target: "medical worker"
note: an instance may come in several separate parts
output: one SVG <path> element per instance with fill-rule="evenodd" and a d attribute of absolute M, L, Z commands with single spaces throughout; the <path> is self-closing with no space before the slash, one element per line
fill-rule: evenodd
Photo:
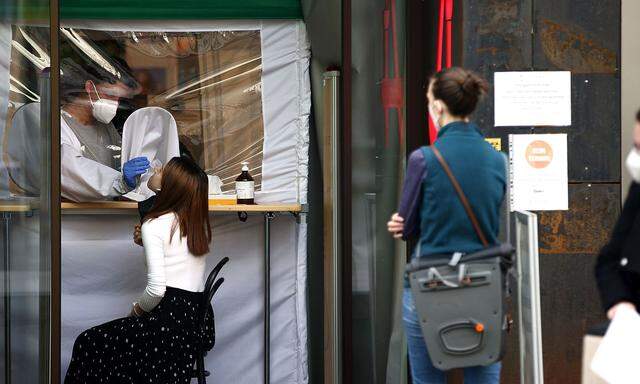
<path fill-rule="evenodd" d="M 137 177 L 145 173 L 150 166 L 147 158 L 133 158 L 120 167 L 121 138 L 112 122 L 117 112 L 120 98 L 128 94 L 129 88 L 114 76 L 101 69 L 86 68 L 85 73 L 88 80 L 74 81 L 78 74 L 69 67 L 67 73 L 62 75 L 63 81 L 61 119 L 61 181 L 62 197 L 74 201 L 109 200 L 127 193 L 136 186 Z"/>

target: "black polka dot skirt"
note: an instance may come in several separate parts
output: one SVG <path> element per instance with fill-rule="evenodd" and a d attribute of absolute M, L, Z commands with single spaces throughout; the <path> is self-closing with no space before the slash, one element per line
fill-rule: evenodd
<path fill-rule="evenodd" d="M 165 295 L 159 304 L 150 312 L 140 317 L 131 317 L 119 319 L 91 328 L 78 336 L 73 347 L 72 357 L 65 379 L 65 384 L 92 384 L 107 383 L 111 384 L 152 383 L 156 384 L 189 383 L 192 376 L 197 350 L 210 350 L 214 342 L 213 312 L 209 303 L 203 327 L 199 318 L 203 294 L 167 287 Z"/>

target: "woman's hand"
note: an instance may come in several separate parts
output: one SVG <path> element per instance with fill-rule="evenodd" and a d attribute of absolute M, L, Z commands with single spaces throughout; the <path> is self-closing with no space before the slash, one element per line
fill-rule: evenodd
<path fill-rule="evenodd" d="M 153 192 L 157 193 L 161 190 L 161 186 L 162 176 L 163 167 L 159 166 L 161 167 L 154 167 L 152 168 L 153 172 L 153 174 L 149 179 L 147 183 L 148 188 L 152 190 Z"/>
<path fill-rule="evenodd" d="M 635 306 L 633 303 L 627 302 L 621 302 L 616 304 L 608 310 L 607 315 L 607 316 L 609 320 L 613 320 L 617 312 L 620 308 L 629 308 L 635 310 L 636 310 Z"/>
<path fill-rule="evenodd" d="M 145 311 L 140 307 L 138 303 L 133 303 L 131 311 L 129 315 L 129 317 L 139 317 L 145 314 Z"/>
<path fill-rule="evenodd" d="M 143 246 L 142 238 L 141 233 L 141 225 L 136 225 L 134 229 L 133 239 L 135 244 L 140 245 L 138 246 Z"/>
<path fill-rule="evenodd" d="M 391 217 L 390 221 L 387 223 L 388 231 L 393 234 L 394 238 L 398 239 L 402 238 L 404 226 L 404 220 L 398 213 L 394 213 Z"/>

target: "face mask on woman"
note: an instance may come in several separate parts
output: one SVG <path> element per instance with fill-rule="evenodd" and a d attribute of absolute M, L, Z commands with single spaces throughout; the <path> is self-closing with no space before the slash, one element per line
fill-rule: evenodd
<path fill-rule="evenodd" d="M 91 99 L 91 95 L 89 93 L 89 99 L 92 106 L 92 112 L 94 117 L 99 121 L 106 124 L 110 123 L 116 115 L 118 106 L 119 105 L 118 101 L 101 98 L 98 93 L 95 85 L 92 81 L 92 85 L 96 94 L 98 98 L 95 102 Z"/>
<path fill-rule="evenodd" d="M 437 114 L 435 110 L 434 103 L 429 103 L 428 107 L 428 111 L 432 121 L 437 132 L 438 131 L 439 131 L 441 127 L 440 122 L 441 115 Z"/>
<path fill-rule="evenodd" d="M 637 148 L 633 148 L 627 157 L 626 162 L 626 167 L 632 178 L 636 183 L 640 183 L 640 150 Z"/>

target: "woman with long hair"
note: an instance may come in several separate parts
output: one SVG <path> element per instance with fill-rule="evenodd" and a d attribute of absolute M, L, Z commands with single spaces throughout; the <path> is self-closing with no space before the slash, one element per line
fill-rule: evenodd
<path fill-rule="evenodd" d="M 72 358 L 65 379 L 66 384 L 89 383 L 189 383 L 192 375 L 196 349 L 198 345 L 210 343 L 212 339 L 212 312 L 210 308 L 205 330 L 199 328 L 199 315 L 202 302 L 206 261 L 204 256 L 208 253 L 212 235 L 208 212 L 208 180 L 206 174 L 191 160 L 180 156 L 169 161 L 161 172 L 160 190 L 152 208 L 145 216 L 141 230 L 147 265 L 147 284 L 145 290 L 134 304 L 129 317 L 115 320 L 92 328 L 79 335 L 74 344 Z"/>

